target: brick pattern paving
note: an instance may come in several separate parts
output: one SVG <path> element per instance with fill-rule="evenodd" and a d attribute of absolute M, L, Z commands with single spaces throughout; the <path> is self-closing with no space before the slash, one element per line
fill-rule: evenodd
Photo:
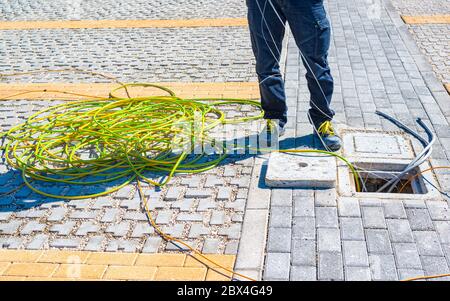
<path fill-rule="evenodd" d="M 449 45 L 450 28 L 446 21 L 442 24 L 426 25 L 410 25 L 409 30 L 414 38 L 414 39 L 433 67 L 434 72 L 443 83 L 446 84 L 450 83 L 450 79 L 449 76 L 450 70 L 448 57 L 450 52 Z M 421 16 L 425 15 L 429 15 L 433 16 L 438 15 L 442 15 L 446 16 L 450 15 L 450 5 L 449 1 L 443 0 L 428 0 L 424 1 L 418 0 L 392 0 L 392 3 L 401 15 Z"/>
<path fill-rule="evenodd" d="M 186 19 L 209 18 L 225 18 L 244 17 L 247 9 L 241 0 L 227 0 L 225 6 L 223 0 L 125 0 L 92 0 L 88 1 L 76 0 L 57 0 L 49 2 L 45 0 L 13 0 L 0 2 L 0 19 L 9 21 L 26 20 L 96 20 L 100 19 L 112 20 L 135 19 Z"/>
<path fill-rule="evenodd" d="M 66 280 L 156 280 L 160 281 L 175 280 L 179 281 L 188 280 L 225 281 L 230 279 L 230 273 L 215 265 L 204 266 L 201 258 L 182 254 L 150 254 L 83 252 L 65 251 L 32 251 L 0 250 L 0 281 L 33 280 L 57 281 Z M 207 257 L 226 269 L 232 269 L 236 257 L 232 255 L 211 255 Z"/>
<path fill-rule="evenodd" d="M 19 72 L 46 68 L 55 69 L 71 66 L 114 75 L 124 82 L 239 82 L 257 81 L 254 71 L 254 61 L 251 49 L 249 33 L 247 27 L 202 27 L 198 28 L 163 28 L 99 29 L 62 29 L 8 30 L 0 31 L 0 37 L 2 41 L 0 73 Z M 85 75 L 61 74 L 49 74 L 38 76 L 24 76 L 12 80 L 26 82 L 102 82 L 106 80 Z M 2 79 L 3 83 L 10 79 Z"/>
<path fill-rule="evenodd" d="M 271 206 L 264 274 L 263 278 L 267 280 L 397 280 L 415 276 L 449 273 L 450 210 L 448 202 L 440 199 L 427 201 L 408 200 L 402 201 L 383 201 L 371 198 L 341 198 L 334 189 L 327 190 L 297 189 L 272 189 Z M 440 138 L 433 155 L 433 165 L 448 165 L 450 153 L 448 142 L 450 114 L 448 110 L 449 96 L 430 71 L 430 67 L 422 58 L 412 41 L 396 25 L 402 22 L 395 11 L 382 7 L 380 18 L 367 18 L 368 5 L 362 2 L 341 0 L 328 2 L 328 9 L 333 28 L 333 40 L 329 58 L 336 83 L 333 106 L 337 113 L 336 120 L 351 127 L 372 129 L 399 130 L 373 113 L 377 109 L 392 114 L 416 130 L 415 118 L 421 117 L 432 126 Z M 286 82 L 291 120 L 288 124 L 291 136 L 296 134 L 298 141 L 315 143 L 308 135 L 312 132 L 306 118 L 309 98 L 303 67 L 292 36 L 289 40 Z M 447 192 L 450 188 L 449 171 L 436 172 L 441 187 Z"/>

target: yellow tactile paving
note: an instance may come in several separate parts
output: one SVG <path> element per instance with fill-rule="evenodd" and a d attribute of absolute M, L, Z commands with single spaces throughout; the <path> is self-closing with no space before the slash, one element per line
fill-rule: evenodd
<path fill-rule="evenodd" d="M 65 28 L 76 29 L 87 29 L 110 28 L 168 28 L 191 27 L 241 27 L 248 26 L 248 22 L 246 18 L 222 18 L 220 19 L 189 19 L 167 20 L 90 20 L 68 21 L 4 21 L 0 22 L 0 30 L 13 30 L 48 29 L 61 29 Z"/>
<path fill-rule="evenodd" d="M 406 24 L 450 24 L 450 15 L 430 15 L 410 16 L 402 15 L 401 17 Z"/>
<path fill-rule="evenodd" d="M 0 83 L 0 99 L 27 99 L 31 100 L 48 99 L 86 99 L 86 95 L 97 97 L 108 97 L 111 90 L 118 87 L 118 84 L 102 83 Z M 254 99 L 259 98 L 259 93 L 258 84 L 254 82 L 234 82 L 232 83 L 159 83 L 175 92 L 178 97 L 187 98 L 235 98 Z M 166 95 L 164 91 L 149 87 L 129 87 L 130 96 L 136 97 Z M 114 95 L 119 96 L 125 96 L 124 91 L 119 91 Z M 70 95 L 62 92 L 67 92 L 84 95 Z"/>
<path fill-rule="evenodd" d="M 9 250 L 0 250 L 0 281 L 26 280 L 41 281 L 50 280 L 54 281 L 71 280 L 189 280 L 193 281 L 204 280 L 228 281 L 230 273 L 221 268 L 203 265 L 194 259 L 191 255 L 162 253 L 156 254 L 120 253 L 100 252 L 78 252 L 53 250 L 45 251 Z M 232 270 L 234 266 L 235 255 L 205 255 L 210 259 Z"/>

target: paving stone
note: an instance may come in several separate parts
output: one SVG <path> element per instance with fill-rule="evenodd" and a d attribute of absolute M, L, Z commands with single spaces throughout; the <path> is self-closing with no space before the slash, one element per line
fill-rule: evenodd
<path fill-rule="evenodd" d="M 373 198 L 362 198 L 359 200 L 361 208 L 362 207 L 381 207 L 382 205 L 382 200 Z"/>
<path fill-rule="evenodd" d="M 345 266 L 367 267 L 369 266 L 368 255 L 365 241 L 343 241 L 343 252 L 344 262 Z"/>
<path fill-rule="evenodd" d="M 36 210 L 33 208 L 34 209 L 24 210 L 17 213 L 16 212 L 16 217 L 25 218 L 39 218 L 43 217 L 46 213 L 46 211 L 44 210 Z"/>
<path fill-rule="evenodd" d="M 371 273 L 370 268 L 366 267 L 356 267 L 346 266 L 345 269 L 345 280 L 348 281 L 371 281 Z"/>
<path fill-rule="evenodd" d="M 132 252 L 132 253 L 136 252 L 139 246 L 139 241 L 118 239 L 119 240 L 113 240 L 109 242 L 106 248 L 107 253 L 108 252 Z"/>
<path fill-rule="evenodd" d="M 5 221 L 9 220 L 10 216 L 11 218 L 12 212 L 0 212 L 0 221 Z"/>
<path fill-rule="evenodd" d="M 209 188 L 217 186 L 221 186 L 224 185 L 224 180 L 213 175 L 209 175 L 206 179 L 206 181 L 204 185 L 204 187 Z"/>
<path fill-rule="evenodd" d="M 202 250 L 203 253 L 206 254 L 217 254 L 220 246 L 221 241 L 218 239 L 216 239 L 206 238 Z"/>
<path fill-rule="evenodd" d="M 388 219 L 387 222 L 390 238 L 392 242 L 404 242 L 402 243 L 414 242 L 414 238 L 408 220 L 394 219 Z"/>
<path fill-rule="evenodd" d="M 183 199 L 183 200 L 175 202 L 171 205 L 171 208 L 178 209 L 183 212 L 186 212 L 191 210 L 194 206 L 194 200 L 192 199 Z"/>
<path fill-rule="evenodd" d="M 210 221 L 210 225 L 223 225 L 225 222 L 225 212 L 217 211 L 213 211 L 211 217 Z"/>
<path fill-rule="evenodd" d="M 26 249 L 31 250 L 38 250 L 43 248 L 48 241 L 49 239 L 48 235 L 44 234 L 39 234 L 35 236 L 34 236 L 31 241 L 27 244 Z"/>
<path fill-rule="evenodd" d="M 97 216 L 99 212 L 97 211 L 75 211 L 70 214 L 70 218 L 75 219 L 85 219 L 83 220 L 90 219 L 95 219 Z"/>
<path fill-rule="evenodd" d="M 436 221 L 446 220 L 450 220 L 450 208 L 449 210 L 448 205 L 446 202 L 434 201 L 428 201 L 426 203 L 432 220 L 438 220 Z"/>
<path fill-rule="evenodd" d="M 292 265 L 297 266 L 316 266 L 316 242 L 311 240 L 296 239 L 292 241 Z"/>
<path fill-rule="evenodd" d="M 291 249 L 291 229 L 289 228 L 275 228 L 271 227 L 269 228 L 267 248 L 268 252 L 281 253 L 285 252 L 286 253 L 290 253 Z"/>
<path fill-rule="evenodd" d="M 179 238 L 183 238 L 184 226 L 183 224 L 175 224 L 177 225 L 169 226 L 165 226 L 163 229 L 164 232 L 169 235 L 173 237 Z"/>
<path fill-rule="evenodd" d="M 168 201 L 174 201 L 178 200 L 178 199 L 183 191 L 182 192 L 182 188 L 174 186 L 170 186 L 172 187 L 169 187 L 165 196 L 164 199 Z"/>
<path fill-rule="evenodd" d="M 85 247 L 84 248 L 85 251 L 91 251 L 98 252 L 102 250 L 102 247 L 105 241 L 106 241 L 105 237 L 101 236 L 92 236 L 94 237 L 90 237 Z"/>
<path fill-rule="evenodd" d="M 437 233 L 433 231 L 416 231 L 414 232 L 415 242 L 416 240 L 418 250 L 420 255 L 435 256 L 444 256 L 444 254 L 441 247 Z"/>
<path fill-rule="evenodd" d="M 387 230 L 377 229 L 368 229 L 364 232 L 366 232 L 366 236 L 368 249 L 369 253 L 382 254 L 392 254 L 392 250 L 389 238 L 388 232 Z"/>
<path fill-rule="evenodd" d="M 120 223 L 108 226 L 106 230 L 105 231 L 106 233 L 110 233 L 115 237 L 121 237 L 125 236 L 128 232 L 130 228 L 130 223 L 128 222 L 122 222 Z"/>
<path fill-rule="evenodd" d="M 270 220 L 269 225 L 270 223 L 270 227 L 281 227 L 290 228 L 292 224 L 292 208 L 290 207 L 272 207 L 271 209 Z"/>
<path fill-rule="evenodd" d="M 208 189 L 196 189 L 188 188 L 184 196 L 186 198 L 207 198 L 212 196 L 213 194 L 212 190 Z"/>
<path fill-rule="evenodd" d="M 312 217 L 294 217 L 293 220 L 292 229 L 292 233 L 293 239 L 304 239 L 315 240 L 316 238 L 316 234 L 315 219 Z"/>
<path fill-rule="evenodd" d="M 397 202 L 387 201 L 383 203 L 385 218 L 400 219 L 406 219 L 407 217 L 405 209 L 402 202 Z"/>
<path fill-rule="evenodd" d="M 187 177 L 182 179 L 181 182 L 182 185 L 186 185 L 193 188 L 198 188 L 200 186 L 201 178 L 193 176 L 189 177 Z"/>
<path fill-rule="evenodd" d="M 337 205 L 336 198 L 336 189 L 332 188 L 334 189 L 317 189 L 315 192 L 315 202 L 316 206 L 331 206 L 335 207 Z"/>
<path fill-rule="evenodd" d="M 132 198 L 133 194 L 135 190 L 133 186 L 129 185 L 127 186 L 126 186 L 121 189 L 116 193 L 115 198 L 120 199 L 128 199 Z"/>
<path fill-rule="evenodd" d="M 67 205 L 68 207 L 72 207 L 78 209 L 87 209 L 91 206 L 90 205 L 91 200 L 89 199 L 86 199 L 82 200 L 73 200 L 69 201 Z"/>
<path fill-rule="evenodd" d="M 227 201 L 231 199 L 232 199 L 233 191 L 234 190 L 230 187 L 220 187 L 218 191 L 218 193 L 216 199 L 220 201 Z"/>
<path fill-rule="evenodd" d="M 156 219 L 156 223 L 159 224 L 169 224 L 171 221 L 173 215 L 173 211 L 169 210 L 160 210 L 162 211 L 158 211 Z"/>
<path fill-rule="evenodd" d="M 119 219 L 120 210 L 116 208 L 109 208 L 105 210 L 105 212 L 100 220 L 102 222 L 106 223 L 110 223 L 118 221 Z"/>
<path fill-rule="evenodd" d="M 7 238 L 0 238 L 0 247 L 3 248 L 14 249 L 18 249 L 22 247 L 24 239 L 19 237 L 9 237 Z"/>
<path fill-rule="evenodd" d="M 176 219 L 178 220 L 176 221 L 195 222 L 202 222 L 203 220 L 203 215 L 199 213 L 184 213 L 184 212 L 178 214 Z"/>
<path fill-rule="evenodd" d="M 372 279 L 376 281 L 387 281 L 398 280 L 397 270 L 395 262 L 393 255 L 369 254 L 369 261 L 372 275 Z"/>
<path fill-rule="evenodd" d="M 237 185 L 239 187 L 249 187 L 250 183 L 250 177 L 248 176 L 242 176 L 238 178 L 232 178 L 230 182 L 231 185 Z"/>
<path fill-rule="evenodd" d="M 79 239 L 70 239 L 68 238 L 66 239 L 61 238 L 55 239 L 49 243 L 50 247 L 59 248 L 63 248 L 74 249 L 78 248 L 81 243 L 81 240 Z"/>
<path fill-rule="evenodd" d="M 91 208 L 95 210 L 96 209 L 101 209 L 107 207 L 111 207 L 113 206 L 115 202 L 108 197 L 104 196 L 106 197 L 100 197 L 95 199 Z"/>
<path fill-rule="evenodd" d="M 355 198 L 338 198 L 337 203 L 338 210 L 339 216 L 346 217 L 360 217 L 361 215 L 359 203 L 359 200 Z"/>
<path fill-rule="evenodd" d="M 342 255 L 341 253 L 337 253 L 319 252 L 318 258 L 319 268 L 318 272 L 319 280 L 344 280 L 343 270 Z"/>
<path fill-rule="evenodd" d="M 148 223 L 137 223 L 135 226 L 131 235 L 132 238 L 141 238 L 149 235 L 154 233 L 155 231 L 153 227 Z"/>
<path fill-rule="evenodd" d="M 203 235 L 207 235 L 211 232 L 210 231 L 208 228 L 201 224 L 192 224 L 192 225 L 189 231 L 189 238 L 197 238 Z"/>
<path fill-rule="evenodd" d="M 331 228 L 337 228 L 338 226 L 338 222 L 337 209 L 333 207 L 316 207 L 315 209 L 316 221 L 316 227 Z"/>
<path fill-rule="evenodd" d="M 316 281 L 317 279 L 317 274 L 316 267 L 312 266 L 293 266 L 291 267 L 290 276 L 290 281 Z"/>
<path fill-rule="evenodd" d="M 383 208 L 379 207 L 362 207 L 362 212 L 363 222 L 364 228 L 376 228 L 385 229 L 386 227 L 386 222 L 384 216 Z"/>
<path fill-rule="evenodd" d="M 314 196 L 295 196 L 294 199 L 294 208 L 293 215 L 295 216 L 314 217 L 315 215 L 315 201 Z"/>
<path fill-rule="evenodd" d="M 447 244 L 450 243 L 450 222 L 446 221 L 436 221 L 435 223 L 437 233 L 438 232 L 441 243 Z"/>
<path fill-rule="evenodd" d="M 443 257 L 427 256 L 421 256 L 424 271 L 426 276 L 445 274 L 449 274 L 450 272 L 446 259 Z M 442 278 L 434 279 L 435 281 L 450 280 L 450 277 L 446 277 Z"/>
<path fill-rule="evenodd" d="M 184 252 L 189 251 L 189 247 L 188 249 L 185 245 L 182 245 L 174 241 L 169 241 L 166 246 L 165 249 L 165 251 L 169 251 Z M 193 242 L 191 241 L 187 241 L 185 240 L 184 242 L 192 246 L 193 244 Z"/>
<path fill-rule="evenodd" d="M 54 232 L 61 236 L 66 236 L 70 234 L 74 228 L 76 224 L 77 223 L 73 221 L 69 221 L 61 224 L 54 224 L 50 227 L 49 232 Z"/>
<path fill-rule="evenodd" d="M 20 232 L 23 235 L 27 235 L 31 234 L 35 232 L 43 232 L 46 227 L 46 225 L 44 224 L 42 224 L 36 221 L 30 221 L 24 226 Z"/>
<path fill-rule="evenodd" d="M 362 223 L 362 219 L 357 217 L 352 218 L 350 217 L 342 217 L 338 220 L 340 221 L 341 237 L 342 240 L 365 240 L 364 231 Z"/>
<path fill-rule="evenodd" d="M 319 228 L 317 229 L 318 241 L 318 248 L 319 252 L 341 252 L 341 243 L 339 229 Z"/>
<path fill-rule="evenodd" d="M 200 200 L 198 205 L 197 207 L 197 211 L 201 212 L 204 211 L 208 211 L 209 209 L 213 209 L 217 207 L 217 205 L 214 201 L 210 200 Z"/>
<path fill-rule="evenodd" d="M 428 212 L 428 210 L 424 209 L 407 209 L 406 211 L 411 227 L 412 230 L 421 230 L 419 231 L 433 230 L 433 224 Z"/>
<path fill-rule="evenodd" d="M 290 253 L 268 253 L 266 257 L 266 267 L 264 273 L 264 279 L 267 280 L 285 280 L 285 281 L 289 280 L 290 270 Z"/>
<path fill-rule="evenodd" d="M 225 228 L 221 228 L 218 233 L 220 235 L 224 235 L 228 236 L 229 239 L 238 239 L 240 238 L 242 225 L 240 224 L 231 224 L 229 227 Z"/>
<path fill-rule="evenodd" d="M 399 277 L 400 280 L 405 280 L 411 278 L 419 277 L 423 277 L 424 275 L 424 271 L 420 269 L 400 269 L 402 268 L 398 269 Z"/>
<path fill-rule="evenodd" d="M 87 221 L 88 222 L 83 222 L 78 229 L 75 234 L 77 236 L 85 236 L 91 233 L 96 233 L 99 231 L 100 227 L 97 225 L 91 222 Z"/>
<path fill-rule="evenodd" d="M 159 237 L 148 237 L 143 247 L 142 252 L 145 253 L 157 253 L 162 242 L 162 239 Z"/>
<path fill-rule="evenodd" d="M 231 217 L 231 222 L 238 222 L 242 223 L 244 220 L 244 216 L 245 215 L 241 214 L 235 213 L 237 214 L 233 214 Z"/>
<path fill-rule="evenodd" d="M 223 253 L 230 255 L 236 255 L 238 252 L 239 242 L 237 241 L 228 241 L 225 248 L 225 252 Z"/>
<path fill-rule="evenodd" d="M 405 200 L 404 199 L 403 204 L 406 209 L 417 209 L 421 208 L 423 209 L 427 208 L 425 203 L 423 200 L 419 200 L 409 199 L 410 200 Z"/>
<path fill-rule="evenodd" d="M 406 268 L 421 269 L 422 267 L 420 260 L 419 254 L 415 243 L 393 243 L 394 254 L 396 259 L 398 269 L 399 268 Z"/>
<path fill-rule="evenodd" d="M 140 200 L 135 198 L 130 198 L 132 199 L 127 199 L 120 202 L 120 206 L 121 208 L 125 208 L 131 210 L 140 210 L 141 208 L 141 202 Z M 155 202 L 148 202 L 149 208 L 154 209 L 150 207 L 150 205 Z"/>
<path fill-rule="evenodd" d="M 47 221 L 52 222 L 59 222 L 63 220 L 67 212 L 67 209 L 65 208 L 55 208 L 51 210 L 51 213 L 47 219 Z"/>
<path fill-rule="evenodd" d="M 124 220 L 137 221 L 148 221 L 148 218 L 146 213 L 137 211 L 128 211 L 124 214 L 123 218 Z"/>
<path fill-rule="evenodd" d="M 17 232 L 19 228 L 22 223 L 20 221 L 14 220 L 7 223 L 0 223 L 0 234 L 6 234 L 11 235 Z"/>
<path fill-rule="evenodd" d="M 271 196 L 271 206 L 274 206 L 289 207 L 293 206 L 293 202 L 292 189 L 272 189 Z"/>

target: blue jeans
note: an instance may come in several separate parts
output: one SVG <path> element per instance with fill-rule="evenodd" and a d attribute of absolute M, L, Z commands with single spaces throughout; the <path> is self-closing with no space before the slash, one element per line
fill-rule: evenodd
<path fill-rule="evenodd" d="M 333 91 L 333 81 L 327 59 L 330 45 L 331 29 L 322 0 L 269 0 L 247 0 L 248 14 L 253 51 L 256 59 L 256 70 L 259 80 L 262 106 L 265 113 L 264 118 L 269 119 L 278 119 L 287 122 L 287 108 L 284 81 L 280 72 L 279 64 L 286 21 L 290 27 L 297 45 L 303 55 L 302 60 L 307 71 L 306 77 L 310 94 L 310 108 L 309 112 L 313 123 L 317 128 L 325 121 L 332 119 L 335 113 L 330 107 Z"/>

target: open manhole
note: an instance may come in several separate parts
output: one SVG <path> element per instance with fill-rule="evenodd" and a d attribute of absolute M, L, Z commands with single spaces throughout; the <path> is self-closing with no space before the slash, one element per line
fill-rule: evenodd
<path fill-rule="evenodd" d="M 362 189 L 361 193 L 388 193 L 389 188 L 379 192 L 377 191 L 388 182 L 399 175 L 402 171 L 406 169 L 407 165 L 405 164 L 372 163 L 360 163 L 355 165 L 362 171 L 359 171 L 359 185 Z M 417 176 L 420 172 L 420 168 L 417 168 L 408 174 L 401 177 L 400 180 L 395 187 L 390 193 L 415 194 L 426 194 L 428 191 L 422 176 Z M 356 193 L 356 181 L 353 179 L 353 189 Z"/>

